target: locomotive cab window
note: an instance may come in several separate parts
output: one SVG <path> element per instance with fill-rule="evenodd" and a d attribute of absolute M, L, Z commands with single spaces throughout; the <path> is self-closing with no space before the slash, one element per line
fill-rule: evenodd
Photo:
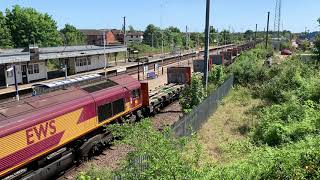
<path fill-rule="evenodd" d="M 104 120 L 108 119 L 112 117 L 112 107 L 111 103 L 107 103 L 109 104 L 105 104 L 98 107 L 98 119 L 99 123 L 104 121 Z"/>
<path fill-rule="evenodd" d="M 124 111 L 125 109 L 124 99 L 120 99 L 111 103 L 105 104 L 98 107 L 98 119 L 99 123 L 100 123 L 120 113 Z"/>
<path fill-rule="evenodd" d="M 116 115 L 124 111 L 125 109 L 124 103 L 124 99 L 120 99 L 118 100 L 113 102 L 112 105 L 113 115 Z"/>
<path fill-rule="evenodd" d="M 132 97 L 135 98 L 139 98 L 140 96 L 140 89 L 135 89 L 137 90 L 133 90 L 132 93 Z"/>

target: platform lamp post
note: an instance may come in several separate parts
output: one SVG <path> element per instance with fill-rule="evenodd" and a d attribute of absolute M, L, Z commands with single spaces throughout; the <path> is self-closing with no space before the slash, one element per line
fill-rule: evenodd
<path fill-rule="evenodd" d="M 19 92 L 17 80 L 16 71 L 16 67 L 14 63 L 8 70 L 5 71 L 10 72 L 14 71 L 13 72 L 14 76 L 14 80 L 16 93 L 16 100 L 19 101 Z"/>

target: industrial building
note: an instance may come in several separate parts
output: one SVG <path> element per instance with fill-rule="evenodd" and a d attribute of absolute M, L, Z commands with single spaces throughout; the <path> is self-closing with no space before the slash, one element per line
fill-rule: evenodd
<path fill-rule="evenodd" d="M 105 67 L 105 62 L 104 53 L 108 54 L 122 52 L 127 52 L 127 46 L 108 46 L 104 49 L 103 47 L 95 46 L 88 46 L 67 46 L 43 48 L 39 48 L 35 46 L 30 46 L 29 48 L 21 49 L 16 49 L 0 50 L 0 86 L 8 86 L 14 84 L 14 72 L 10 69 L 14 64 L 16 69 L 16 73 L 17 83 L 21 84 L 25 84 L 39 80 L 48 79 L 48 61 L 51 60 L 58 61 L 61 67 L 67 67 L 67 74 L 70 75 L 76 74 L 80 72 L 91 71 L 91 70 L 100 69 Z"/>

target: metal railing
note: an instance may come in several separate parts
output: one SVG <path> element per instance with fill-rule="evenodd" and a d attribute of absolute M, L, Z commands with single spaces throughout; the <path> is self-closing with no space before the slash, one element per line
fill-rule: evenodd
<path fill-rule="evenodd" d="M 180 119 L 171 126 L 172 130 L 176 137 L 189 136 L 193 132 L 198 131 L 201 127 L 216 110 L 219 104 L 223 97 L 227 95 L 231 88 L 232 88 L 234 80 L 234 76 L 232 75 L 219 87 L 204 100 L 200 105 L 196 107 L 189 113 L 180 118 Z"/>

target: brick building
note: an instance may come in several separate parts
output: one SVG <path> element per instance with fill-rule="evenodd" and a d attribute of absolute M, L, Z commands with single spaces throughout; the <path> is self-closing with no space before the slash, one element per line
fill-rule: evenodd
<path fill-rule="evenodd" d="M 80 29 L 80 30 L 84 35 L 86 39 L 86 43 L 89 45 L 93 45 L 102 46 L 104 45 L 104 42 L 103 39 L 105 33 L 106 45 L 119 44 L 119 43 L 116 36 L 115 35 L 111 30 L 103 29 Z"/>

